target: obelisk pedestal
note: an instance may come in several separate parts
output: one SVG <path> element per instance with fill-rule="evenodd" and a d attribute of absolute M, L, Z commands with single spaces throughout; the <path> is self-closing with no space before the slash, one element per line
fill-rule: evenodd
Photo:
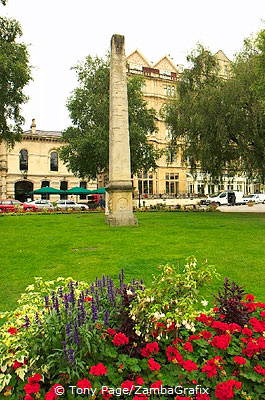
<path fill-rule="evenodd" d="M 128 112 L 127 84 L 125 51 L 124 40 L 124 36 L 118 35 L 113 35 L 111 41 L 110 83 L 109 129 L 109 183 L 107 187 L 107 205 L 108 213 L 106 216 L 106 222 L 112 226 L 120 226 L 133 225 L 137 224 L 137 220 L 133 213 L 132 190 L 129 135 Z"/>

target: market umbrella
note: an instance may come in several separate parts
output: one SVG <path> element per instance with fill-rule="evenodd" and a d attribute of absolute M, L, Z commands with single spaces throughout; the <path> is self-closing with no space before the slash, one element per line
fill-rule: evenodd
<path fill-rule="evenodd" d="M 66 191 L 65 190 L 65 194 L 80 195 L 86 195 L 91 194 L 91 191 L 87 189 L 79 187 L 74 187 L 70 189 Z"/>
<path fill-rule="evenodd" d="M 65 191 L 57 189 L 50 187 L 42 187 L 42 188 L 29 192 L 29 194 L 64 194 L 65 192 Z"/>
<path fill-rule="evenodd" d="M 104 188 L 98 188 L 100 189 L 90 191 L 90 194 L 105 194 L 106 193 L 106 189 Z"/>

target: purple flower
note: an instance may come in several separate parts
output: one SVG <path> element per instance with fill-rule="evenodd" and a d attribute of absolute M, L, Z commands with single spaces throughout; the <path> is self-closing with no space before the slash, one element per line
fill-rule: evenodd
<path fill-rule="evenodd" d="M 104 324 L 107 325 L 108 325 L 109 321 L 109 317 L 110 315 L 109 311 L 106 310 L 104 314 Z"/>
<path fill-rule="evenodd" d="M 71 323 L 67 323 L 65 328 L 66 336 L 69 337 L 71 333 Z"/>
<path fill-rule="evenodd" d="M 74 341 L 78 346 L 80 342 L 80 341 L 78 329 L 77 323 L 75 321 L 74 326 Z"/>
<path fill-rule="evenodd" d="M 92 319 L 94 323 L 98 318 L 98 310 L 96 304 L 94 300 L 94 299 L 93 297 L 91 303 Z"/>
<path fill-rule="evenodd" d="M 49 296 L 46 296 L 44 297 L 45 301 L 45 307 L 49 308 L 48 307 L 50 306 L 49 301 Z"/>
<path fill-rule="evenodd" d="M 23 327 L 28 328 L 30 325 L 30 321 L 27 315 L 25 317 L 25 325 L 24 323 Z"/>
<path fill-rule="evenodd" d="M 68 358 L 71 364 L 74 364 L 75 360 L 75 354 L 73 349 L 69 349 L 68 352 Z"/>

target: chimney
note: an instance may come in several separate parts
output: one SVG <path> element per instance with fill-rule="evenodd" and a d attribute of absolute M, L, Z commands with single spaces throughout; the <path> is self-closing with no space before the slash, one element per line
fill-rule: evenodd
<path fill-rule="evenodd" d="M 32 134 L 36 134 L 36 124 L 35 119 L 32 119 L 32 123 L 30 127 L 31 128 L 31 132 Z"/>

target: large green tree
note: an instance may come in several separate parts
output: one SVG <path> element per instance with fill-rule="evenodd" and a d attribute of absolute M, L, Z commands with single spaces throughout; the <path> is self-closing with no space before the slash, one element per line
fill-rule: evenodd
<path fill-rule="evenodd" d="M 216 57 L 200 45 L 189 57 L 191 67 L 184 72 L 177 86 L 177 96 L 164 110 L 165 119 L 172 131 L 172 140 L 171 145 L 180 147 L 184 158 L 189 160 L 192 171 L 200 170 L 211 175 L 216 182 L 226 172 L 232 175 L 241 174 L 265 182 L 265 74 L 265 32 L 261 31 L 255 39 L 245 40 L 243 49 L 232 63 L 229 76 L 225 78 L 221 76 Z"/>
<path fill-rule="evenodd" d="M 22 127 L 24 120 L 21 114 L 21 106 L 27 99 L 23 92 L 25 85 L 29 82 L 31 78 L 29 62 L 29 58 L 26 45 L 17 41 L 22 34 L 21 26 L 16 20 L 0 17 L 0 141 L 6 141 L 9 145 L 13 146 L 16 140 L 19 140 L 22 132 Z M 6 1 L 0 0 L 5 5 Z"/>
<path fill-rule="evenodd" d="M 61 148 L 60 155 L 67 167 L 80 177 L 95 178 L 99 173 L 108 173 L 109 145 L 109 57 L 104 59 L 96 57 L 95 58 L 88 56 L 85 61 L 74 68 L 77 74 L 78 81 L 78 85 L 69 99 L 67 105 L 72 122 L 72 125 L 64 131 L 62 140 L 68 143 Z M 134 77 L 128 79 L 128 93 L 129 127 L 131 158 L 131 166 L 133 174 L 141 170 L 146 171 L 156 167 L 156 161 L 159 157 L 160 153 L 152 144 L 148 143 L 148 135 L 156 130 L 155 121 L 155 110 L 147 108 L 147 104 L 142 97 L 142 90 L 143 81 L 141 77 Z"/>

